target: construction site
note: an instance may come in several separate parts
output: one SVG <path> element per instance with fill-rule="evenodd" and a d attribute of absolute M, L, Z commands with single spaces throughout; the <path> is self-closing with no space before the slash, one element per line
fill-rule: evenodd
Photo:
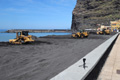
<path fill-rule="evenodd" d="M 3 80 L 54 80 L 94 80 L 109 79 L 105 77 L 106 70 L 105 72 L 103 71 L 107 69 L 105 68 L 104 70 L 104 66 L 112 49 L 115 44 L 116 40 L 118 41 L 117 38 L 119 38 L 119 33 L 116 31 L 119 31 L 119 26 L 115 26 L 115 22 L 115 21 L 111 23 L 111 28 L 107 26 L 102 25 L 97 28 L 97 29 L 93 31 L 87 30 L 83 30 L 75 31 L 71 34 L 67 35 L 51 35 L 42 37 L 38 37 L 30 35 L 29 36 L 29 31 L 22 30 L 20 31 L 16 31 L 16 38 L 14 39 L 10 39 L 9 42 L 0 42 L 0 51 L 3 53 L 0 53 L 0 79 Z M 119 68 L 117 72 L 119 76 Z M 120 80 L 118 79 L 111 79 L 114 80 Z M 112 68 L 114 65 L 113 66 L 110 65 Z M 107 75 L 110 76 L 112 75 Z"/>
<path fill-rule="evenodd" d="M 17 20 L 13 21 L 10 19 L 13 23 L 12 28 L 8 28 L 11 29 L 4 32 L 1 32 L 1 35 L 5 34 L 7 36 L 3 36 L 4 40 L 0 42 L 0 80 L 120 80 L 120 48 L 120 20 L 119 16 L 120 12 L 120 2 L 117 0 L 77 0 L 76 5 L 73 11 L 71 16 L 72 18 L 71 28 L 64 27 L 66 23 L 67 20 L 63 21 L 64 22 L 66 22 L 63 24 L 61 23 L 63 27 L 62 28 L 64 29 L 58 29 L 60 28 L 53 29 L 55 25 L 54 26 L 55 22 L 59 27 L 60 25 L 54 21 L 59 20 L 60 21 L 57 22 L 62 22 L 59 19 L 64 13 L 69 12 L 69 11 L 61 9 L 63 11 L 59 11 L 60 6 L 58 9 L 54 6 L 52 10 L 56 9 L 57 13 L 53 14 L 55 12 L 47 9 L 51 7 L 46 5 L 51 3 L 47 1 L 46 0 L 47 4 L 42 4 L 41 1 L 36 2 L 36 4 L 31 0 L 25 0 L 30 2 L 31 4 L 29 5 L 35 4 L 33 8 L 29 6 L 30 8 L 31 11 L 27 11 L 30 13 L 24 12 L 26 13 L 28 17 L 23 17 L 21 16 L 17 19 L 21 18 L 26 19 L 28 18 L 32 21 L 30 22 L 24 22 L 28 20 L 23 20 L 24 24 L 22 25 L 20 24 L 21 27 L 17 27 L 19 29 L 14 29 L 19 24 Z M 53 35 L 41 36 L 36 36 L 28 33 L 47 33 L 49 34 L 50 32 L 54 33 Z M 11 34 L 17 37 L 5 41 L 6 37 L 10 37 Z M 17 14 L 18 9 L 14 9 L 8 8 L 8 11 L 15 11 Z M 45 6 L 41 9 L 45 9 L 48 11 L 43 12 L 40 9 L 36 9 L 36 8 L 41 8 L 41 6 Z M 36 18 L 35 19 L 31 19 L 32 15 L 28 16 L 31 12 Z M 43 28 L 47 28 L 45 25 L 46 23 L 47 25 L 51 29 L 45 29 Z M 57 35 L 57 32 L 63 33 L 64 35 Z M 40 25 L 39 29 L 32 29 L 36 27 Z M 45 24 L 41 25 L 43 20 L 45 20 Z M 31 10 L 31 9 L 35 9 L 37 10 L 37 12 Z M 28 25 L 28 23 L 30 27 L 23 27 L 27 25 Z M 58 13 L 60 13 L 60 15 L 54 16 Z M 40 20 L 38 16 L 42 16 L 42 20 L 40 17 Z M 49 16 L 51 12 L 53 16 Z M 50 4 L 52 5 L 56 3 L 58 3 L 57 2 Z M 39 11 L 43 13 L 40 14 L 38 11 Z M 64 2 L 64 0 L 63 0 L 59 2 Z M 25 11 L 23 10 L 19 10 L 23 12 Z M 36 15 L 32 13 L 36 13 L 38 15 Z M 39 21 L 36 21 L 38 17 Z M 47 16 L 42 15 L 47 14 Z M 65 14 L 67 15 L 64 19 L 69 15 Z M 50 23 L 47 23 L 47 19 L 48 21 Z M 11 21 L 9 25 L 12 24 Z M 51 25 L 53 21 L 53 25 L 49 26 Z M 4 10 L 7 12 L 7 9 Z M 36 22 L 34 24 L 33 21 L 34 21 Z M 32 25 L 30 25 L 30 23 L 32 23 Z M 41 5 L 38 7 L 36 6 Z M 25 8 L 26 10 L 29 9 Z M 45 19 L 46 16 L 47 18 Z M 48 18 L 51 17 L 50 19 Z"/>
<path fill-rule="evenodd" d="M 90 35 L 86 38 L 80 39 L 82 38 L 75 38 L 71 37 L 71 35 L 58 36 L 54 36 L 36 37 L 33 36 L 32 39 L 36 41 L 35 42 L 18 45 L 11 44 L 8 42 L 0 42 L 0 51 L 3 53 L 0 53 L 0 76 L 1 80 L 35 80 L 49 80 L 57 75 L 61 72 L 68 68 L 68 67 L 72 65 L 85 56 L 90 52 L 96 48 L 116 34 L 117 33 L 111 33 L 111 35 L 106 35 L 88 34 Z M 90 67 L 89 66 L 89 64 L 87 64 L 88 60 L 86 57 L 86 66 Z M 78 64 L 80 65 L 79 66 L 83 65 L 83 62 L 82 62 Z M 55 80 L 60 80 L 62 79 L 52 79 Z M 94 80 L 89 78 L 88 80 Z M 68 79 L 64 79 L 62 80 L 67 80 Z M 96 51 L 96 55 L 98 54 Z M 86 69 L 90 69 L 88 68 L 86 67 Z M 95 79 L 98 77 L 94 77 Z M 73 80 L 73 79 L 69 79 L 69 80 Z M 83 67 L 80 68 L 84 69 Z M 76 79 L 74 79 L 74 80 L 78 80 Z"/>

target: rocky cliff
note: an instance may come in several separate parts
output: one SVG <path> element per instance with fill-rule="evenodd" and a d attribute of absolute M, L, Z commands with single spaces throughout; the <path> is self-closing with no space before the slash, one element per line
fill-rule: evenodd
<path fill-rule="evenodd" d="M 120 0 L 77 0 L 77 3 L 73 11 L 72 16 L 72 23 L 71 28 L 72 30 L 76 30 L 88 28 L 93 28 L 97 27 L 97 24 L 110 25 L 110 21 L 113 20 L 115 20 L 120 19 Z"/>

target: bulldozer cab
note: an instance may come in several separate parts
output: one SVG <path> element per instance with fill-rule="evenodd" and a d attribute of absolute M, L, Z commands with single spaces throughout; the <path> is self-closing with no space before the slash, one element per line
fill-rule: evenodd
<path fill-rule="evenodd" d="M 28 31 L 22 31 L 22 35 L 27 36 L 28 36 Z"/>
<path fill-rule="evenodd" d="M 16 37 L 19 37 L 23 35 L 26 36 L 28 36 L 28 31 L 20 31 L 22 32 L 17 32 L 16 35 Z"/>

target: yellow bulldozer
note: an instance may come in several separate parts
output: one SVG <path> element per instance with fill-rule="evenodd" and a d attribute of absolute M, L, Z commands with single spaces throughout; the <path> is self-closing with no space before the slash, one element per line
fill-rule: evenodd
<path fill-rule="evenodd" d="M 73 38 L 82 38 L 90 36 L 89 35 L 89 33 L 87 31 L 81 30 L 73 34 L 72 35 Z"/>
<path fill-rule="evenodd" d="M 98 29 L 96 33 L 99 34 L 104 35 L 102 34 L 106 35 L 110 35 L 110 31 L 111 30 L 107 29 L 103 28 L 105 29 L 99 30 Z"/>
<path fill-rule="evenodd" d="M 28 34 L 28 31 L 22 31 L 20 32 L 16 32 L 16 39 L 11 39 L 10 38 L 9 43 L 16 44 L 21 44 L 30 42 L 34 42 L 34 40 L 33 40 L 31 35 Z"/>

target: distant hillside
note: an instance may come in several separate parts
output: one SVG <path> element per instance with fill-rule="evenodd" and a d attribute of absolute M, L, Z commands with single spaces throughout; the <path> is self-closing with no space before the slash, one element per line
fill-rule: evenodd
<path fill-rule="evenodd" d="M 115 20 L 120 19 L 120 0 L 77 0 L 77 3 L 73 11 L 72 22 L 71 29 L 73 30 L 77 30 L 83 28 L 81 29 L 88 28 L 93 28 L 97 27 L 97 24 L 111 25 L 110 24 L 109 22 L 112 20 Z"/>

